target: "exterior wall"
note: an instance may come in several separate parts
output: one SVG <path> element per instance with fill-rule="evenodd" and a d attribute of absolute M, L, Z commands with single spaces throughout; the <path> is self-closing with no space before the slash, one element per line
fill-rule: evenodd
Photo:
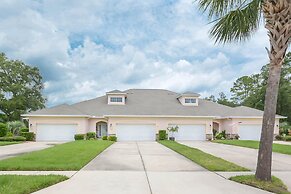
<path fill-rule="evenodd" d="M 238 119 L 240 118 L 236 118 L 232 119 L 221 119 L 220 124 L 221 124 L 220 129 L 221 127 L 221 131 L 224 130 L 225 130 L 227 134 L 238 134 L 239 126 L 241 124 L 255 124 L 262 125 L 262 119 L 260 118 L 244 118 Z M 275 121 L 274 134 L 279 134 L 279 119 L 276 119 Z"/>
<path fill-rule="evenodd" d="M 36 129 L 37 124 L 77 124 L 77 133 L 87 133 L 88 125 L 88 119 L 86 118 L 76 118 L 58 117 L 30 117 L 29 120 L 29 131 L 32 132 L 36 133 L 37 132 Z"/>
<path fill-rule="evenodd" d="M 134 118 L 118 117 L 112 117 L 108 119 L 108 134 L 110 135 L 116 134 L 116 124 L 120 123 L 127 124 L 127 123 L 134 124 L 155 124 L 156 128 L 156 130 L 157 134 L 159 130 L 166 130 L 169 124 L 201 124 L 206 126 L 206 134 L 212 134 L 212 119 L 210 118 L 160 118 L 144 118 L 138 117 Z"/>

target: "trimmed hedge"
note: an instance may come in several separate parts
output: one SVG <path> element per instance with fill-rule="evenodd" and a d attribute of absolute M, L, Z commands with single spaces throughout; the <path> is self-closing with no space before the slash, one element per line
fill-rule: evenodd
<path fill-rule="evenodd" d="M 159 140 L 166 140 L 167 136 L 166 130 L 159 130 L 158 137 Z"/>
<path fill-rule="evenodd" d="M 20 136 L 21 134 L 21 136 L 26 138 L 27 141 L 35 141 L 35 134 L 32 132 L 21 132 Z"/>
<path fill-rule="evenodd" d="M 86 135 L 86 139 L 88 140 L 92 139 L 96 139 L 96 133 L 94 132 L 88 132 Z"/>
<path fill-rule="evenodd" d="M 6 124 L 2 123 L 0 123 L 0 137 L 3 137 L 7 135 L 8 129 Z"/>
<path fill-rule="evenodd" d="M 285 136 L 284 140 L 287 141 L 291 141 L 291 136 Z"/>
<path fill-rule="evenodd" d="M 108 140 L 108 137 L 107 136 L 103 136 L 102 139 L 103 140 Z"/>
<path fill-rule="evenodd" d="M 26 141 L 26 138 L 21 136 L 16 136 L 12 137 L 0 137 L 0 141 Z"/>
<path fill-rule="evenodd" d="M 113 141 L 116 142 L 117 141 L 117 137 L 115 136 L 109 136 L 108 139 L 109 141 Z"/>
<path fill-rule="evenodd" d="M 29 128 L 25 127 L 24 127 L 20 129 L 20 132 L 29 132 Z"/>
<path fill-rule="evenodd" d="M 85 138 L 85 134 L 75 134 L 74 139 L 77 140 L 84 140 Z"/>

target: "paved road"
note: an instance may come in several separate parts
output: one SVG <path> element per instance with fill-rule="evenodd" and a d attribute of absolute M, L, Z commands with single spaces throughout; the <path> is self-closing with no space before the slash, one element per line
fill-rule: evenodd
<path fill-rule="evenodd" d="M 35 193 L 40 194 L 54 193 L 63 194 L 95 193 L 110 194 L 177 194 L 181 193 L 186 194 L 191 194 L 195 193 L 204 194 L 237 194 L 241 193 L 258 194 L 269 193 L 264 191 L 244 185 L 239 184 L 228 180 L 212 172 L 206 170 L 177 153 L 155 142 L 117 142 L 110 147 L 94 159 L 86 166 L 69 180 L 47 188 Z"/>
<path fill-rule="evenodd" d="M 59 144 L 61 142 L 54 143 L 56 142 L 26 142 L 24 143 L 17 144 L 2 146 L 0 146 L 0 160 L 12 157 L 26 153 L 34 151 L 40 150 L 54 146 L 55 144 Z"/>
<path fill-rule="evenodd" d="M 247 148 L 236 146 L 221 144 L 204 141 L 183 141 L 179 142 L 188 146 L 197 148 L 203 151 L 222 158 L 249 169 L 255 172 L 257 162 L 257 158 L 258 150 L 256 149 Z M 273 153 L 272 168 L 273 174 L 283 180 L 283 181 L 288 187 L 290 191 L 291 189 L 291 155 L 282 154 L 278 153 Z M 222 173 L 228 175 L 232 173 L 230 173 Z M 242 173 L 237 173 L 240 174 Z"/>

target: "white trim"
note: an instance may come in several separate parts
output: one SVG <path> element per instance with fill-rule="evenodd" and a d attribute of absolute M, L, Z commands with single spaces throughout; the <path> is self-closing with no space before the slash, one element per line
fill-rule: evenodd
<path fill-rule="evenodd" d="M 25 114 L 20 116 L 31 117 L 92 117 L 89 115 L 33 115 Z"/>
<path fill-rule="evenodd" d="M 28 118 L 25 119 L 29 119 L 29 117 L 84 117 L 100 119 L 102 119 L 106 117 L 149 117 L 156 118 L 160 117 L 177 118 L 206 118 L 221 119 L 244 118 L 255 118 L 253 119 L 260 118 L 260 119 L 264 117 L 260 116 L 229 116 L 225 117 L 215 116 L 195 116 L 177 115 L 107 115 L 101 116 L 83 115 L 35 115 L 23 114 L 25 115 L 20 115 L 23 116 L 28 117 Z M 282 116 L 276 116 L 276 119 L 281 119 L 286 118 L 288 117 Z"/>
<path fill-rule="evenodd" d="M 105 94 L 109 95 L 107 94 L 112 95 L 110 94 L 115 95 L 126 95 L 128 93 L 121 93 L 123 92 L 117 93 L 119 92 L 114 93 L 116 92 L 110 93 L 112 92 L 108 92 Z"/>
<path fill-rule="evenodd" d="M 263 118 L 263 116 L 230 116 L 222 117 L 218 116 L 220 117 L 216 117 L 216 119 L 225 119 L 240 118 Z M 283 118 L 288 118 L 284 116 L 277 116 L 275 118 L 279 119 L 278 118 L 280 119 Z"/>
<path fill-rule="evenodd" d="M 217 116 L 191 116 L 175 115 L 104 115 L 104 117 L 155 117 L 153 118 L 162 117 L 178 118 L 214 118 Z"/>

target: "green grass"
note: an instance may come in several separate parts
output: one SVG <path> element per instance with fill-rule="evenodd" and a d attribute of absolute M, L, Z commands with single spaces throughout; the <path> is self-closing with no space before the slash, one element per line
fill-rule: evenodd
<path fill-rule="evenodd" d="M 86 141 L 76 141 L 58 145 L 40 151 L 36 151 L 12 158 L 6 159 L 0 161 L 0 170 L 25 170 L 29 171 L 38 170 L 74 170 L 79 170 L 90 161 L 105 149 L 110 146 L 113 142 L 109 141 L 95 140 L 90 140 Z"/>
<path fill-rule="evenodd" d="M 22 143 L 22 142 L 17 141 L 17 142 L 1 141 L 0 142 L 0 146 L 10 145 Z"/>
<path fill-rule="evenodd" d="M 196 163 L 205 168 L 211 171 L 249 171 L 249 170 L 243 167 L 237 165 L 233 163 L 227 161 L 223 159 L 204 152 L 198 149 L 189 147 L 185 145 L 180 144 L 174 141 L 164 140 L 158 142 L 169 148 L 182 155 Z"/>
<path fill-rule="evenodd" d="M 237 146 L 250 148 L 257 149 L 259 148 L 259 141 L 249 140 L 215 140 L 212 142 L 226 144 L 230 145 L 234 145 Z M 275 152 L 285 154 L 291 155 L 291 145 L 273 144 L 273 152 Z"/>
<path fill-rule="evenodd" d="M 272 176 L 272 181 L 268 182 L 269 181 L 260 181 L 255 178 L 255 175 L 241 175 L 243 176 L 239 176 L 231 177 L 230 180 L 238 182 L 244 184 L 248 185 L 261 189 L 275 193 L 280 194 L 290 194 L 290 193 L 287 189 L 287 188 L 282 181 L 278 178 L 274 176 Z"/>
<path fill-rule="evenodd" d="M 3 194 L 28 194 L 39 190 L 68 179 L 67 177 L 59 175 L 0 175 L 0 193 Z"/>

